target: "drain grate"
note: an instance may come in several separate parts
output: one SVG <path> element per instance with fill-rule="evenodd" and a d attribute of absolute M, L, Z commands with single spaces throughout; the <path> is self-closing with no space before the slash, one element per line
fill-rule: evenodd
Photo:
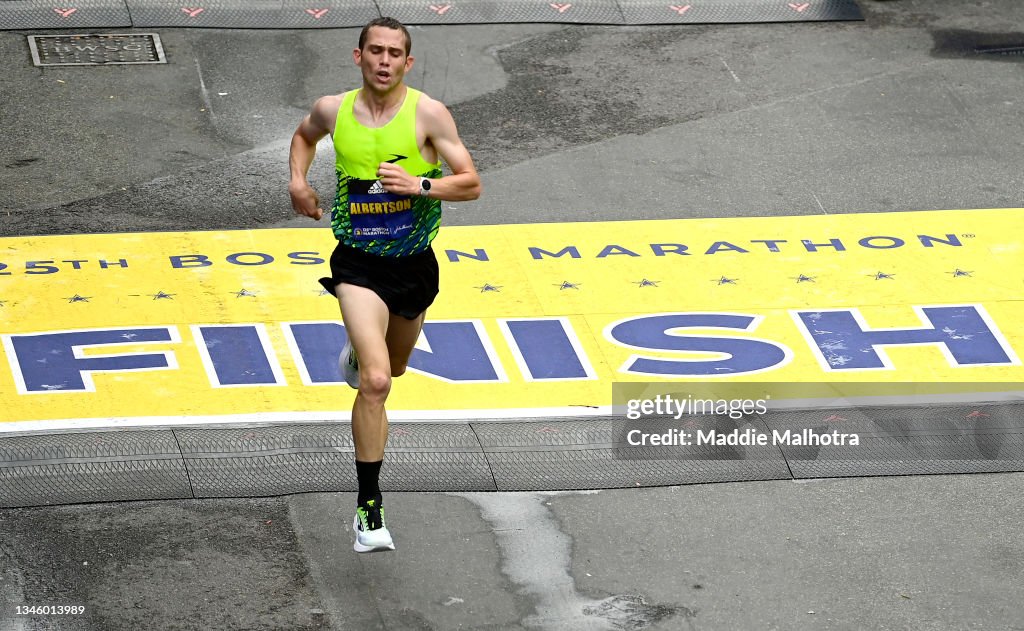
<path fill-rule="evenodd" d="M 154 33 L 121 33 L 117 34 L 36 35 L 28 36 L 28 41 L 35 66 L 74 65 L 143 64 L 166 63 L 166 58 L 158 35 Z"/>

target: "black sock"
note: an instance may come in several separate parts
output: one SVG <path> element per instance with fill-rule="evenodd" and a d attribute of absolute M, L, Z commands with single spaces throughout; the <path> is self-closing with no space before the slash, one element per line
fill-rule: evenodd
<path fill-rule="evenodd" d="M 369 462 L 363 462 L 356 460 L 356 466 L 358 485 L 358 491 L 357 504 L 363 505 L 370 500 L 376 499 L 379 505 L 381 499 L 381 495 L 379 487 L 379 474 L 383 461 Z"/>

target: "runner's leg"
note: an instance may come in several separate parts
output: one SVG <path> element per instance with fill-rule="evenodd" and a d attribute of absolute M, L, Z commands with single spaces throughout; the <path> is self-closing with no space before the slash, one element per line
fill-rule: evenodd
<path fill-rule="evenodd" d="M 425 318 L 425 311 L 412 321 L 402 316 L 390 314 L 386 338 L 386 343 L 388 350 L 392 377 L 398 377 L 405 373 L 409 359 L 420 334 Z"/>
<path fill-rule="evenodd" d="M 384 406 L 391 387 L 391 368 L 386 339 L 390 310 L 376 293 L 366 288 L 343 283 L 336 287 L 345 326 L 359 363 L 359 385 L 352 411 L 352 428 L 359 490 L 353 528 L 356 534 L 354 549 L 361 553 L 396 549 L 385 522 L 383 504 L 378 482 L 387 439 L 387 419 Z"/>
<path fill-rule="evenodd" d="M 386 340 L 390 314 L 386 305 L 374 291 L 363 287 L 347 284 L 339 284 L 336 289 L 346 330 L 356 352 L 360 372 L 359 386 L 352 412 L 352 427 L 356 460 L 364 462 L 374 462 L 382 460 L 387 438 L 387 420 L 384 405 L 391 388 L 391 374 L 390 357 Z"/>

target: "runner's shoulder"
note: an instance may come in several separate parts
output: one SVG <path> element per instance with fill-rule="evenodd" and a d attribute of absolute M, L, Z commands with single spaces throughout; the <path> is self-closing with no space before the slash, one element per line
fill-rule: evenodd
<path fill-rule="evenodd" d="M 437 129 L 437 125 L 450 121 L 452 117 L 447 107 L 439 100 L 435 99 L 422 92 L 417 105 L 417 114 L 421 121 L 426 123 L 428 129 Z"/>
<path fill-rule="evenodd" d="M 340 108 L 344 93 L 341 94 L 325 95 L 316 100 L 313 106 L 313 110 L 320 114 L 335 113 Z"/>
<path fill-rule="evenodd" d="M 324 128 L 328 131 L 333 131 L 334 125 L 344 94 L 335 94 L 322 96 L 314 102 L 311 112 L 311 120 Z"/>

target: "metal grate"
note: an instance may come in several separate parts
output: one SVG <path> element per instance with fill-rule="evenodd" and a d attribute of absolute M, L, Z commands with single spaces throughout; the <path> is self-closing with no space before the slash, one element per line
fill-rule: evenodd
<path fill-rule="evenodd" d="M 821 477 L 940 474 L 1024 471 L 1024 400 L 989 404 L 849 407 L 772 411 L 757 419 L 742 422 L 715 416 L 693 419 L 644 419 L 644 427 L 656 433 L 674 426 L 730 434 L 808 433 L 802 441 L 737 444 L 634 445 L 623 430 L 624 420 L 620 417 L 485 420 L 456 423 L 396 423 L 391 426 L 382 486 L 387 491 L 567 490 Z M 66 503 L 195 497 L 234 497 L 348 491 L 356 489 L 351 425 L 340 422 L 220 428 L 210 427 L 89 431 L 5 436 L 0 431 L 0 508 Z M 831 434 L 859 436 L 857 446 L 810 439 Z"/>
<path fill-rule="evenodd" d="M 565 0 L 561 2 L 546 0 L 509 0 L 505 2 L 494 2 L 490 0 L 440 0 L 433 2 L 426 0 L 377 0 L 382 15 L 391 15 L 407 24 L 508 23 L 568 23 L 623 24 L 623 16 L 616 0 Z"/>
<path fill-rule="evenodd" d="M 154 33 L 125 33 L 119 34 L 31 35 L 27 37 L 35 66 L 99 65 L 118 64 L 152 64 L 167 63 L 159 36 Z"/>
<path fill-rule="evenodd" d="M 864 19 L 858 7 L 852 0 L 799 0 L 792 2 L 785 0 L 774 1 L 754 0 L 703 0 L 699 2 L 662 0 L 617 0 L 624 17 L 623 24 L 667 24 L 680 23 L 697 24 L 855 20 Z"/>
<path fill-rule="evenodd" d="M 359 26 L 380 15 L 391 15 L 408 24 L 538 23 L 644 24 L 778 22 L 863 19 L 855 0 L 703 0 L 698 2 L 666 0 L 459 0 L 319 0 L 315 3 L 298 0 L 205 0 L 200 3 L 173 3 L 166 0 L 77 0 L 66 8 L 54 7 L 46 0 L 0 0 L 0 30 L 51 28 L 69 29 L 127 27 L 144 28 L 167 27 L 252 28 L 333 28 Z"/>

